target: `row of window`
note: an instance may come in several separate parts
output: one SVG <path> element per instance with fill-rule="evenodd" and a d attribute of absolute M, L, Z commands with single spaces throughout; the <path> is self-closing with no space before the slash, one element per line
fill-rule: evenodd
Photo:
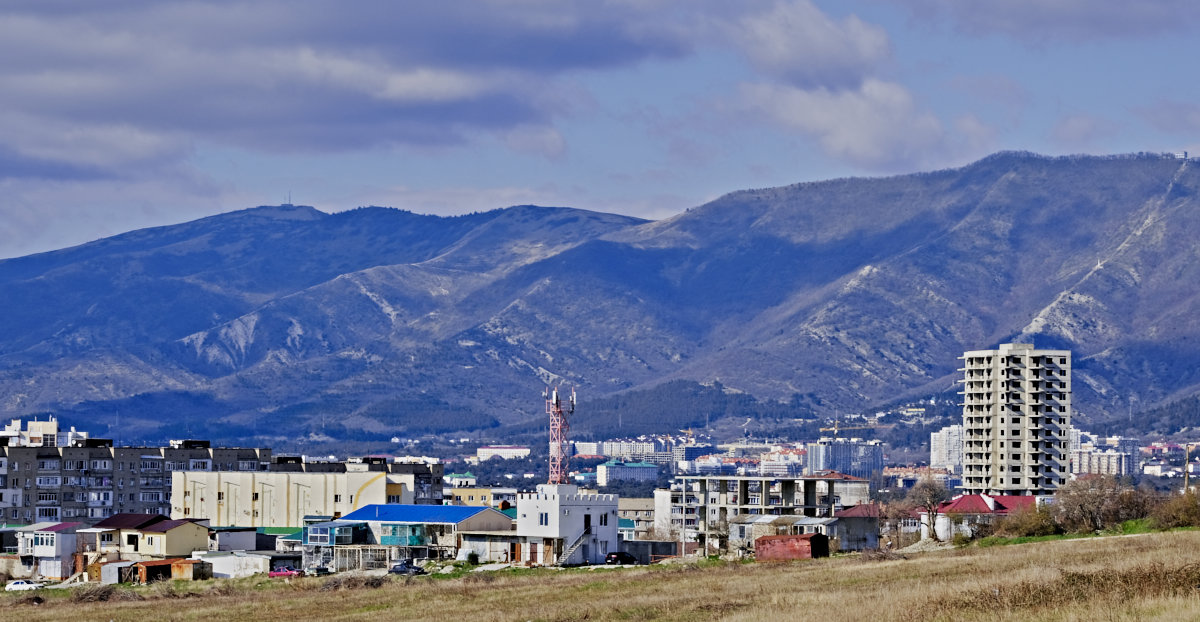
<path fill-rule="evenodd" d="M 262 464 L 256 460 L 243 460 L 232 462 L 215 464 L 209 459 L 166 460 L 152 458 L 134 462 L 116 461 L 115 466 L 118 471 L 141 469 L 145 471 L 207 471 L 215 470 L 224 471 L 259 471 Z M 113 470 L 114 465 L 112 459 L 70 459 L 46 458 L 36 460 L 36 469 L 42 471 L 77 470 L 91 469 L 96 470 Z M 21 463 L 14 460 L 11 464 L 11 470 L 18 473 L 21 469 Z M 31 470 L 35 463 L 26 463 L 25 470 Z M 6 461 L 0 459 L 0 469 L 6 468 Z"/>

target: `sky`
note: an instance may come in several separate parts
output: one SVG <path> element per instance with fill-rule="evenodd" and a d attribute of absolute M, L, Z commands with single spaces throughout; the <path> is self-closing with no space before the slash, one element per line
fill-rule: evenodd
<path fill-rule="evenodd" d="M 1200 151 L 1200 85 L 1193 67 L 1200 56 L 1200 4 L 1191 0 L 579 0 L 440 1 L 224 0 L 6 0 L 0 7 L 0 258 L 45 252 L 140 228 L 172 224 L 257 205 L 304 204 L 331 213 L 371 204 L 445 216 L 523 204 L 555 205 L 663 219 L 732 191 L 851 176 L 882 176 L 961 166 L 1003 149 L 1057 154 Z"/>

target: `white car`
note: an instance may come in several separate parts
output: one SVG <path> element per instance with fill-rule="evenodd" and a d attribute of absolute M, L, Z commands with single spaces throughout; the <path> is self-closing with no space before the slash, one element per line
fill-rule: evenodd
<path fill-rule="evenodd" d="M 43 588 L 45 584 L 24 580 L 15 580 L 8 583 L 5 588 L 6 591 L 13 591 L 34 590 Z"/>

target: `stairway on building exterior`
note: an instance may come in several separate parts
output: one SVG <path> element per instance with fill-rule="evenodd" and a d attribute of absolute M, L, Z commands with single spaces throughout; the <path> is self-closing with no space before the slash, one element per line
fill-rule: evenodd
<path fill-rule="evenodd" d="M 591 530 L 590 527 L 585 529 L 578 537 L 558 558 L 556 563 L 561 566 L 566 563 L 575 552 L 582 546 L 587 536 L 590 535 Z"/>

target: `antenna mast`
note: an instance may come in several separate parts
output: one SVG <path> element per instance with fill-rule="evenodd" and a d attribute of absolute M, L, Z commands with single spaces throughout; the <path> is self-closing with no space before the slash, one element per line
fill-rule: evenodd
<path fill-rule="evenodd" d="M 557 387 L 545 389 L 543 396 L 546 400 L 546 411 L 550 418 L 549 439 L 549 475 L 548 484 L 566 484 L 567 469 L 569 460 L 569 448 L 566 434 L 569 429 L 568 416 L 573 414 L 576 401 L 575 392 L 572 388 L 565 410 L 560 398 Z"/>

